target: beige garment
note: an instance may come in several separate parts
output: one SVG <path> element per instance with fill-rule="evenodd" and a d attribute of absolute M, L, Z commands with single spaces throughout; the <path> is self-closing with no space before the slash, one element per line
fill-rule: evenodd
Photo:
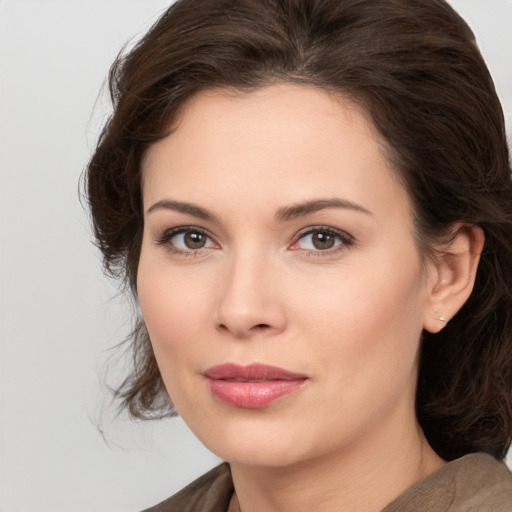
<path fill-rule="evenodd" d="M 467 455 L 443 466 L 408 489 L 392 502 L 384 508 L 382 512 L 502 512 L 512 512 L 512 473 L 503 463 L 499 463 L 490 455 L 480 453 Z"/>
<path fill-rule="evenodd" d="M 512 512 L 512 474 L 506 466 L 488 455 L 479 453 L 467 455 L 443 466 L 411 487 L 383 509 L 381 512 Z M 226 512 L 234 490 L 229 465 L 223 463 L 201 477 L 172 497 L 143 512 Z"/>

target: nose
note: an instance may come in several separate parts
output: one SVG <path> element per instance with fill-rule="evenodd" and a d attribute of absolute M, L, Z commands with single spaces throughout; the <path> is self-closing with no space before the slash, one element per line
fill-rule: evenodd
<path fill-rule="evenodd" d="M 286 317 L 281 287 L 279 286 L 281 273 L 263 254 L 254 252 L 232 258 L 227 265 L 219 291 L 219 297 L 216 314 L 217 329 L 236 338 L 242 339 L 252 337 L 257 334 L 273 335 L 283 331 L 286 325 Z"/>

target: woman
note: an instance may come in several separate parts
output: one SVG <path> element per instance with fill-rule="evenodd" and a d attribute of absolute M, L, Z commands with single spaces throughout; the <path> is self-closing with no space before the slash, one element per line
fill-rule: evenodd
<path fill-rule="evenodd" d="M 443 0 L 182 0 L 172 5 L 136 47 L 113 64 L 110 80 L 114 109 L 88 167 L 88 191 L 96 236 L 109 272 L 126 277 L 143 313 L 132 336 L 136 367 L 117 393 L 135 417 L 159 417 L 178 412 L 207 447 L 227 462 L 151 511 L 300 511 L 511 510 L 512 476 L 502 463 L 512 436 L 512 186 L 502 111 L 490 77 L 467 25 Z"/>

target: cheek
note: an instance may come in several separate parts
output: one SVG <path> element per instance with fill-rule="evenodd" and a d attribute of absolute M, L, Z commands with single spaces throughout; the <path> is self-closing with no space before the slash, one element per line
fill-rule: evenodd
<path fill-rule="evenodd" d="M 193 333 L 199 333 L 209 309 L 208 302 L 208 295 L 197 280 L 190 280 L 186 272 L 175 271 L 171 273 L 161 257 L 154 258 L 152 253 L 147 254 L 142 250 L 138 272 L 137 286 L 140 308 L 147 327 L 159 366 L 178 366 L 180 358 L 184 358 L 193 347 L 188 340 L 197 338 Z M 164 367 L 161 371 L 165 376 Z"/>
<path fill-rule="evenodd" d="M 208 308 L 204 289 L 185 278 L 181 273 L 170 272 L 159 263 L 144 258 L 142 253 L 138 275 L 138 295 L 140 307 L 150 338 L 157 363 L 166 388 L 174 405 L 182 416 L 187 416 L 187 411 L 196 393 L 192 392 L 197 384 L 195 378 L 200 370 L 199 365 L 202 352 L 201 342 L 205 337 L 200 330 L 204 327 Z"/>
<path fill-rule="evenodd" d="M 356 265 L 344 267 L 341 272 L 321 278 L 317 277 L 301 285 L 302 291 L 296 294 L 296 307 L 304 312 L 304 317 L 319 329 L 324 331 L 335 327 L 348 335 L 372 327 L 385 330 L 389 327 L 406 326 L 412 324 L 422 325 L 420 321 L 424 298 L 421 283 L 420 267 L 413 255 L 409 259 L 402 254 L 403 264 L 396 261 L 387 262 L 382 258 L 372 258 L 367 261 L 359 260 Z"/>
<path fill-rule="evenodd" d="M 303 326 L 311 334 L 307 337 L 319 340 L 313 357 L 322 357 L 325 367 L 329 369 L 333 379 L 339 380 L 342 385 L 350 384 L 356 387 L 380 386 L 387 381 L 399 385 L 408 379 L 415 368 L 416 357 L 422 330 L 423 295 L 420 268 L 413 256 L 408 264 L 387 264 L 382 258 L 379 265 L 374 264 L 346 270 L 336 281 L 336 288 L 310 286 L 302 308 L 303 313 Z"/>

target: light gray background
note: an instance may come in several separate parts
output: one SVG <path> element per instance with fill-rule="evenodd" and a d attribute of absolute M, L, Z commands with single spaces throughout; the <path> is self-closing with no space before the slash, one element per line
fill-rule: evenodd
<path fill-rule="evenodd" d="M 133 512 L 160 501 L 216 463 L 217 459 L 198 444 L 179 419 L 142 425 L 113 416 L 102 381 L 110 347 L 121 340 L 129 325 L 129 312 L 121 298 L 111 299 L 115 291 L 102 275 L 98 254 L 91 244 L 87 217 L 77 198 L 78 181 L 109 106 L 104 97 L 97 98 L 109 66 L 119 49 L 129 38 L 144 31 L 169 2 L 160 0 L 0 0 L 0 341 L 0 512 Z M 453 5 L 464 15 L 475 31 L 483 53 L 493 73 L 506 112 L 509 131 L 512 124 L 512 0 L 452 0 Z M 115 367 L 110 366 L 109 376 L 116 375 Z"/>

